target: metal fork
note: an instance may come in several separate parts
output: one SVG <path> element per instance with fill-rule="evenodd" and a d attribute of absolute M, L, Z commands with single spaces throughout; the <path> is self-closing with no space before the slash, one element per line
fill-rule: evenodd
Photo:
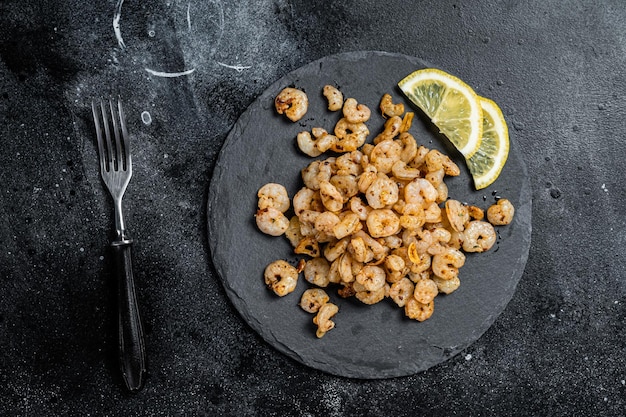
<path fill-rule="evenodd" d="M 119 356 L 122 375 L 128 390 L 135 393 L 142 388 L 146 371 L 144 339 L 134 283 L 131 250 L 133 242 L 125 227 L 122 209 L 122 198 L 132 175 L 132 165 L 129 136 L 126 125 L 122 102 L 118 100 L 116 109 L 110 99 L 106 105 L 102 100 L 98 105 L 92 101 L 92 109 L 98 145 L 101 176 L 114 201 L 116 237 L 111 243 L 114 256 L 116 277 L 118 282 L 118 310 Z"/>

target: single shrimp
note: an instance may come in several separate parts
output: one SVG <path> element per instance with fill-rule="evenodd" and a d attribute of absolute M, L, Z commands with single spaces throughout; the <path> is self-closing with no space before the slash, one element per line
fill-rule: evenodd
<path fill-rule="evenodd" d="M 391 284 L 389 296 L 399 307 L 404 307 L 408 299 L 412 298 L 414 291 L 414 285 L 412 281 L 405 277 Z"/>
<path fill-rule="evenodd" d="M 442 279 L 434 275 L 431 279 L 435 282 L 438 288 L 438 291 L 445 294 L 449 294 L 453 292 L 460 287 L 460 279 L 457 277 L 448 280 Z"/>
<path fill-rule="evenodd" d="M 422 205 L 423 207 L 427 207 L 432 203 L 436 201 L 438 195 L 437 191 L 429 181 L 423 178 L 416 178 L 404 187 L 404 199 L 407 203 L 418 204 Z"/>
<path fill-rule="evenodd" d="M 401 116 L 404 112 L 404 104 L 400 103 L 394 105 L 392 101 L 392 96 L 389 94 L 384 94 L 381 99 L 379 107 L 384 118 L 385 117 L 390 117 Z"/>
<path fill-rule="evenodd" d="M 402 120 L 399 116 L 393 116 L 386 121 L 384 125 L 383 131 L 376 136 L 373 141 L 375 145 L 381 142 L 388 140 L 392 140 L 401 132 Z"/>
<path fill-rule="evenodd" d="M 340 90 L 335 87 L 331 85 L 325 85 L 323 88 L 323 95 L 327 98 L 328 104 L 328 110 L 332 111 L 336 111 L 340 110 L 343 106 L 343 95 Z"/>
<path fill-rule="evenodd" d="M 347 121 L 351 123 L 362 123 L 366 122 L 370 119 L 371 113 L 370 109 L 366 105 L 358 103 L 356 99 L 352 98 L 348 98 L 344 101 L 343 110 L 343 114 Z"/>
<path fill-rule="evenodd" d="M 357 274 L 355 278 L 357 283 L 361 284 L 366 291 L 374 291 L 378 290 L 384 286 L 386 281 L 386 275 L 384 270 L 380 267 L 371 265 L 367 265 Z"/>
<path fill-rule="evenodd" d="M 301 170 L 301 175 L 305 185 L 312 190 L 320 190 L 320 181 L 329 181 L 332 174 L 332 166 L 333 160 L 329 158 L 322 161 L 319 160 L 313 161 L 306 167 Z"/>
<path fill-rule="evenodd" d="M 350 237 L 345 237 L 345 238 L 334 241 L 325 246 L 324 251 L 324 257 L 330 262 L 334 261 L 344 254 L 350 241 Z"/>
<path fill-rule="evenodd" d="M 330 211 L 337 212 L 341 211 L 343 207 L 343 197 L 337 188 L 328 181 L 320 181 L 320 196 L 325 208 Z"/>
<path fill-rule="evenodd" d="M 350 210 L 358 216 L 359 220 L 364 221 L 366 220 L 369 213 L 372 209 L 370 206 L 366 205 L 363 201 L 359 196 L 354 196 L 349 201 L 349 206 Z"/>
<path fill-rule="evenodd" d="M 378 172 L 387 174 L 390 173 L 395 162 L 400 160 L 402 149 L 400 142 L 393 140 L 387 140 L 378 143 L 371 152 L 370 159 L 371 164 L 375 166 Z"/>
<path fill-rule="evenodd" d="M 258 210 L 255 216 L 257 227 L 264 233 L 273 236 L 279 236 L 285 233 L 289 226 L 289 219 L 278 209 L 271 207 Z"/>
<path fill-rule="evenodd" d="M 472 220 L 466 226 L 464 232 L 463 250 L 467 252 L 483 252 L 488 250 L 492 247 L 496 240 L 496 233 L 494 227 L 489 223 L 484 221 Z"/>
<path fill-rule="evenodd" d="M 338 139 L 337 137 L 329 133 L 325 129 L 318 127 L 313 127 L 311 133 L 315 138 L 314 145 L 317 150 L 323 153 L 332 148 Z"/>
<path fill-rule="evenodd" d="M 332 232 L 336 239 L 343 239 L 343 238 L 353 234 L 362 229 L 362 224 L 357 214 L 350 211 L 343 213 L 339 216 L 339 222 L 333 227 Z"/>
<path fill-rule="evenodd" d="M 299 218 L 303 211 L 309 210 L 318 212 L 323 210 L 323 206 L 319 192 L 306 187 L 302 187 L 294 196 L 293 201 L 294 212 Z"/>
<path fill-rule="evenodd" d="M 375 304 L 381 301 L 388 295 L 389 289 L 389 285 L 385 284 L 382 288 L 374 291 L 362 290 L 364 291 L 358 291 L 355 293 L 355 297 L 364 304 L 371 305 Z"/>
<path fill-rule="evenodd" d="M 330 297 L 328 295 L 323 289 L 317 288 L 311 288 L 304 291 L 301 297 L 299 305 L 305 311 L 309 313 L 317 313 L 322 306 L 330 301 Z"/>
<path fill-rule="evenodd" d="M 339 191 L 343 198 L 344 203 L 348 202 L 350 198 L 356 196 L 359 192 L 358 182 L 356 176 L 347 174 L 348 175 L 333 175 L 330 179 L 330 183 Z"/>
<path fill-rule="evenodd" d="M 400 220 L 393 210 L 389 209 L 373 209 L 368 215 L 366 222 L 367 228 L 371 236 L 375 238 L 390 236 L 396 234 L 400 229 Z"/>
<path fill-rule="evenodd" d="M 298 278 L 298 272 L 296 268 L 283 260 L 278 260 L 269 264 L 264 271 L 264 280 L 266 285 L 273 290 L 275 294 L 282 297 L 294 291 L 296 287 Z"/>
<path fill-rule="evenodd" d="M 363 172 L 363 168 L 361 164 L 362 159 L 363 155 L 360 151 L 356 150 L 351 152 L 345 153 L 336 158 L 335 164 L 337 171 L 337 175 L 349 175 L 358 176 Z"/>
<path fill-rule="evenodd" d="M 380 209 L 395 204 L 399 198 L 399 189 L 397 184 L 384 174 L 378 174 L 377 178 L 375 179 L 367 189 L 365 193 L 368 204 L 375 209 Z"/>
<path fill-rule="evenodd" d="M 404 260 L 402 257 L 396 254 L 392 254 L 385 257 L 384 264 L 384 268 L 386 272 L 387 276 L 387 282 L 394 283 L 398 281 L 402 278 L 408 273 L 408 269 Z"/>
<path fill-rule="evenodd" d="M 453 230 L 459 232 L 463 232 L 466 224 L 470 221 L 470 217 L 468 208 L 457 200 L 451 199 L 445 202 L 445 211 L 447 219 L 451 226 Z"/>
<path fill-rule="evenodd" d="M 402 149 L 401 153 L 400 158 L 403 162 L 407 164 L 417 155 L 418 149 L 417 143 L 415 139 L 409 132 L 404 132 L 400 134 L 398 140 L 402 145 Z"/>
<path fill-rule="evenodd" d="M 275 99 L 275 107 L 278 114 L 285 114 L 286 117 L 293 122 L 300 120 L 306 113 L 308 109 L 308 97 L 303 91 L 295 88 L 287 87 L 278 94 Z"/>
<path fill-rule="evenodd" d="M 513 219 L 514 215 L 515 209 L 512 203 L 507 199 L 499 199 L 496 204 L 490 206 L 487 210 L 487 218 L 490 223 L 495 226 L 499 226 L 506 225 L 510 224 Z"/>
<path fill-rule="evenodd" d="M 366 123 L 351 123 L 344 117 L 337 122 L 334 129 L 334 133 L 338 140 L 331 149 L 332 150 L 339 153 L 355 151 L 364 144 L 369 134 L 369 130 L 365 124 Z"/>
<path fill-rule="evenodd" d="M 375 166 L 368 164 L 363 168 L 363 172 L 359 175 L 357 183 L 360 192 L 365 193 L 372 183 L 376 180 L 378 176 L 378 172 Z"/>
<path fill-rule="evenodd" d="M 408 166 L 405 162 L 401 160 L 397 160 L 391 167 L 391 171 L 394 177 L 403 180 L 412 180 L 420 176 L 420 171 L 419 169 Z"/>
<path fill-rule="evenodd" d="M 416 282 L 414 286 L 414 292 L 413 297 L 419 302 L 423 304 L 427 304 L 433 301 L 438 294 L 439 290 L 437 284 L 431 279 L 421 279 Z"/>
<path fill-rule="evenodd" d="M 332 303 L 328 302 L 321 306 L 317 314 L 313 319 L 313 323 L 317 326 L 316 334 L 317 338 L 321 338 L 329 331 L 335 327 L 335 323 L 331 319 L 338 311 L 338 306 Z"/>
<path fill-rule="evenodd" d="M 289 197 L 286 189 L 283 185 L 275 183 L 267 183 L 259 189 L 257 194 L 258 198 L 258 208 L 262 210 L 266 208 L 274 208 L 283 213 L 289 209 L 290 205 Z"/>
<path fill-rule="evenodd" d="M 289 225 L 286 231 L 285 230 L 285 235 L 290 242 L 294 249 L 298 244 L 305 236 L 301 233 L 301 227 L 299 219 L 297 216 L 292 216 L 289 221 Z"/>
<path fill-rule="evenodd" d="M 319 287 L 327 287 L 329 283 L 329 273 L 330 265 L 326 259 L 322 257 L 317 257 L 307 261 L 303 270 L 306 281 Z"/>
<path fill-rule="evenodd" d="M 465 256 L 461 251 L 451 248 L 447 248 L 444 252 L 433 256 L 432 261 L 432 271 L 437 277 L 448 280 L 457 277 L 459 272 L 459 268 L 463 266 L 465 262 Z"/>
<path fill-rule="evenodd" d="M 334 235 L 333 230 L 336 225 L 339 224 L 340 220 L 339 216 L 334 213 L 329 211 L 325 211 L 316 216 L 314 223 L 314 226 L 316 230 L 323 233 L 327 235 Z"/>
<path fill-rule="evenodd" d="M 418 301 L 413 297 L 412 297 L 407 300 L 405 307 L 405 315 L 411 319 L 417 320 L 421 322 L 426 320 L 431 317 L 434 311 L 434 300 L 429 303 L 425 304 Z"/>
<path fill-rule="evenodd" d="M 303 131 L 298 133 L 296 137 L 296 141 L 299 149 L 305 154 L 309 156 L 314 157 L 320 156 L 323 152 L 316 148 L 316 144 L 311 135 L 308 131 Z"/>

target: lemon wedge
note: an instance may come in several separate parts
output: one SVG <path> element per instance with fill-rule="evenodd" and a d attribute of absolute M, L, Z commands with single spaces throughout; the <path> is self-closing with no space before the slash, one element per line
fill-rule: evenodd
<path fill-rule="evenodd" d="M 466 159 L 471 158 L 479 149 L 483 135 L 483 116 L 479 98 L 472 88 L 456 77 L 438 69 L 428 68 L 412 72 L 397 84 L 406 97 L 421 109 Z"/>
<path fill-rule="evenodd" d="M 470 157 L 466 158 L 468 167 L 474 180 L 476 190 L 485 188 L 492 184 L 499 176 L 507 160 L 509 149 L 509 141 L 508 128 L 501 110 L 497 104 L 491 100 L 479 96 L 479 101 L 483 111 L 483 134 L 481 144 L 476 153 Z"/>

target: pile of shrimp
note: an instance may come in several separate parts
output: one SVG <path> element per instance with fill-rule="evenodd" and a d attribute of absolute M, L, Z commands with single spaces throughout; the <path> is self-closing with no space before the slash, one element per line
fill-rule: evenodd
<path fill-rule="evenodd" d="M 301 171 L 304 186 L 290 199 L 284 186 L 270 182 L 259 189 L 256 222 L 260 231 L 273 236 L 286 235 L 296 254 L 305 256 L 296 267 L 281 259 L 267 266 L 264 276 L 266 285 L 280 297 L 295 291 L 300 272 L 312 287 L 301 294 L 300 307 L 314 315 L 318 339 L 335 326 L 332 318 L 339 310 L 325 291 L 331 284 L 338 287 L 337 294 L 344 298 L 354 296 L 364 304 L 373 305 L 389 297 L 411 319 L 425 321 L 434 313 L 434 300 L 440 294 L 450 294 L 460 287 L 459 271 L 466 261 L 465 253 L 489 251 L 497 240 L 494 226 L 508 225 L 513 220 L 514 208 L 508 199 L 500 199 L 485 212 L 479 207 L 465 204 L 449 197 L 445 177 L 460 175 L 460 169 L 450 158 L 438 150 L 419 145 L 409 131 L 413 113 L 405 113 L 403 104 L 394 104 L 389 93 L 382 97 L 379 108 L 386 120 L 383 129 L 370 143 L 365 143 L 370 131 L 366 125 L 371 115 L 369 108 L 352 98 L 344 100 L 340 91 L 331 85 L 323 88 L 331 111 L 343 111 L 343 117 L 337 122 L 332 134 L 320 127 L 298 134 L 296 140 L 301 151 L 315 158 L 330 150 L 331 156 L 313 161 Z M 292 106 L 309 105 L 304 92 L 294 93 L 292 88 L 278 103 L 290 102 Z M 306 108 L 289 108 L 302 117 Z M 291 208 L 294 215 L 286 217 Z"/>

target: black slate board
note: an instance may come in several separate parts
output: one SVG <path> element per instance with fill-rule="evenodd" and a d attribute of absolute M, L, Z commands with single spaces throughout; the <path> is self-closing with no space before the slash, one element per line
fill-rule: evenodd
<path fill-rule="evenodd" d="M 461 287 L 451 295 L 436 297 L 433 317 L 422 323 L 403 318 L 403 311 L 388 299 L 374 306 L 366 306 L 353 299 L 342 299 L 330 290 L 331 300 L 340 306 L 335 328 L 322 339 L 316 339 L 312 316 L 297 307 L 300 296 L 308 285 L 303 279 L 294 293 L 280 299 L 265 288 L 262 277 L 265 266 L 276 259 L 286 259 L 294 264 L 298 261 L 286 239 L 267 236 L 257 230 L 254 219 L 257 201 L 256 192 L 266 182 L 277 182 L 285 185 L 291 196 L 303 185 L 298 172 L 312 160 L 297 150 L 295 140 L 297 132 L 319 126 L 331 131 L 339 115 L 326 110 L 326 102 L 321 92 L 326 83 L 340 87 L 345 97 L 353 97 L 375 110 L 383 93 L 391 93 L 395 102 L 401 101 L 410 106 L 397 88 L 397 82 L 416 69 L 431 66 L 417 58 L 396 54 L 363 51 L 326 57 L 297 69 L 270 86 L 242 115 L 230 133 L 221 151 L 211 182 L 207 208 L 209 241 L 213 262 L 230 299 L 245 321 L 277 350 L 306 365 L 333 374 L 347 377 L 372 379 L 402 376 L 425 370 L 452 357 L 478 339 L 502 312 L 513 295 L 527 260 L 531 233 L 531 194 L 525 166 L 512 136 L 509 159 L 499 179 L 489 189 L 476 191 L 462 159 L 426 120 L 416 117 L 410 131 L 421 145 L 442 150 L 452 156 L 462 169 L 461 175 L 447 180 L 450 197 L 486 208 L 494 201 L 494 195 L 509 198 L 517 208 L 513 224 L 499 229 L 498 242 L 490 252 L 470 255 L 460 273 Z M 310 104 L 308 114 L 300 121 L 294 124 L 274 111 L 273 98 L 285 86 L 294 86 L 307 92 Z M 369 123 L 371 140 L 383 123 L 383 118 L 374 110 Z"/>

